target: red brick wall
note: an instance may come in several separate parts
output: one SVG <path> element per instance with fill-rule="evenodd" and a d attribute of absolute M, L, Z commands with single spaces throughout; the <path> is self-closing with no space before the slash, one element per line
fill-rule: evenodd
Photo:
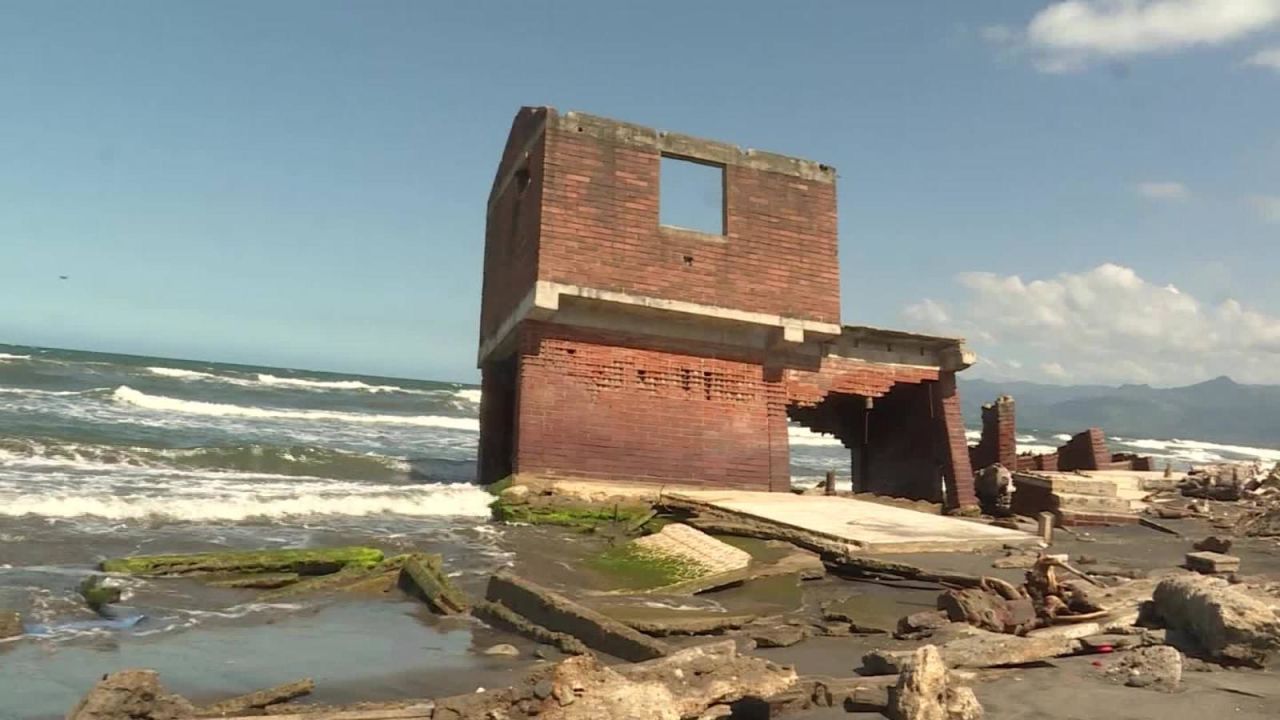
<path fill-rule="evenodd" d="M 979 443 L 970 449 L 971 465 L 976 468 L 983 468 L 997 462 L 1012 471 L 1017 465 L 1015 408 L 1013 399 L 1007 396 L 1001 396 L 995 402 L 982 406 L 982 435 Z"/>
<path fill-rule="evenodd" d="M 1029 453 L 1017 456 L 1016 466 L 1019 471 L 1031 471 L 1035 470 L 1046 471 L 1056 471 L 1058 468 L 1058 454 L 1056 452 L 1044 454 L 1034 455 Z"/>
<path fill-rule="evenodd" d="M 726 236 L 718 237 L 663 227 L 659 225 L 660 150 L 640 147 L 558 128 L 552 122 L 548 131 L 538 278 L 642 295 L 827 322 L 840 322 L 835 184 L 734 165 L 725 168 Z"/>
<path fill-rule="evenodd" d="M 973 473 L 969 458 L 959 392 L 955 380 L 955 372 L 943 372 L 934 390 L 934 412 L 941 422 L 943 453 L 941 458 L 948 491 L 946 505 L 953 508 L 968 508 L 977 506 Z"/>
<path fill-rule="evenodd" d="M 672 341 L 639 342 L 634 337 L 528 321 L 521 328 L 516 466 L 518 472 L 551 473 L 609 479 L 683 483 L 768 490 L 789 488 L 785 397 L 780 379 L 769 380 L 759 358 L 737 356 L 722 349 Z"/>
<path fill-rule="evenodd" d="M 542 220 L 542 204 L 544 177 L 544 141 L 537 139 L 547 115 L 542 108 L 524 108 L 515 118 L 494 183 L 487 215 L 481 312 L 481 341 L 489 337 L 511 313 L 532 288 L 538 273 L 539 230 Z M 521 169 L 527 171 L 528 181 L 508 180 L 512 172 Z"/>
<path fill-rule="evenodd" d="M 1090 428 L 1075 435 L 1065 444 L 1058 449 L 1058 469 L 1063 471 L 1080 470 L 1095 470 L 1105 468 L 1109 465 L 1111 456 L 1102 430 L 1098 428 Z"/>

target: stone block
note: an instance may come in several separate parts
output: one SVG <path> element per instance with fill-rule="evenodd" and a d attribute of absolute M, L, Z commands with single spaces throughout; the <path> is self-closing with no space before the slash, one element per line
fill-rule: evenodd
<path fill-rule="evenodd" d="M 1189 569 L 1202 573 L 1215 574 L 1236 572 L 1240 569 L 1241 561 L 1238 557 L 1231 556 L 1215 552 L 1203 551 L 1199 552 L 1187 553 L 1185 557 L 1185 566 Z"/>

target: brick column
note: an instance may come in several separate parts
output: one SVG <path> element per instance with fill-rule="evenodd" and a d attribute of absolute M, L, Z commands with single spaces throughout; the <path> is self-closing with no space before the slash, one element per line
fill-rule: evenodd
<path fill-rule="evenodd" d="M 933 389 L 934 419 L 938 426 L 943 456 L 939 459 L 947 485 L 945 505 L 948 509 L 977 507 L 972 469 L 968 449 L 958 390 L 953 370 L 941 373 Z"/>

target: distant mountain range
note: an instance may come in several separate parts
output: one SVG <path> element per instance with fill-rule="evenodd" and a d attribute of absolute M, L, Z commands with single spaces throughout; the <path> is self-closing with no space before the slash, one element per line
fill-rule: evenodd
<path fill-rule="evenodd" d="M 1189 386 L 1157 389 L 1147 385 L 1100 386 L 1096 385 L 1065 386 L 1020 382 L 1000 382 L 977 379 L 965 380 L 961 374 L 960 388 L 965 419 L 971 427 L 981 426 L 981 405 L 1004 393 L 1015 398 L 1017 423 L 1020 429 L 1072 433 L 1091 426 L 1101 427 L 1110 435 L 1132 438 L 1189 439 L 1245 445 L 1280 446 L 1280 386 L 1238 384 L 1226 376 Z"/>

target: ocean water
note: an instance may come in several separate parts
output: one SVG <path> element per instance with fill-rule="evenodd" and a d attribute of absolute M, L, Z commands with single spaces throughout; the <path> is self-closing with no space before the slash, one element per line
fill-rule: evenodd
<path fill-rule="evenodd" d="M 115 618 L 100 618 L 82 606 L 75 587 L 105 556 L 263 547 L 297 547 L 366 543 L 394 551 L 442 552 L 454 577 L 474 584 L 511 559 L 501 531 L 487 522 L 489 496 L 474 484 L 480 390 L 466 385 L 0 345 L 0 608 L 22 611 L 30 637 L 0 645 L 0 718 L 59 716 L 100 673 L 131 664 L 180 662 L 191 692 L 255 688 L 227 638 L 254 637 L 261 664 L 272 665 L 267 647 L 297 647 L 327 610 L 308 602 L 258 603 L 252 591 L 212 590 L 192 581 L 113 580 L 125 589 L 125 599 Z M 401 602 L 379 621 L 375 610 L 363 609 L 370 628 L 387 628 L 392 650 L 361 662 L 364 674 L 401 671 L 407 654 L 436 667 L 458 667 L 468 631 L 403 620 L 416 606 Z M 1280 460 L 1280 450 L 1179 440 L 1113 439 L 1113 450 L 1145 452 L 1178 463 L 1241 459 Z M 810 486 L 830 470 L 847 479 L 850 455 L 834 438 L 790 428 L 793 483 Z M 1021 450 L 1048 451 L 1069 437 L 1053 431 L 1033 431 L 1018 437 Z M 323 659 L 318 649 L 301 658 L 282 648 L 288 667 L 276 681 L 289 680 Z M 313 673 L 338 677 L 344 671 L 341 665 L 315 665 Z"/>

